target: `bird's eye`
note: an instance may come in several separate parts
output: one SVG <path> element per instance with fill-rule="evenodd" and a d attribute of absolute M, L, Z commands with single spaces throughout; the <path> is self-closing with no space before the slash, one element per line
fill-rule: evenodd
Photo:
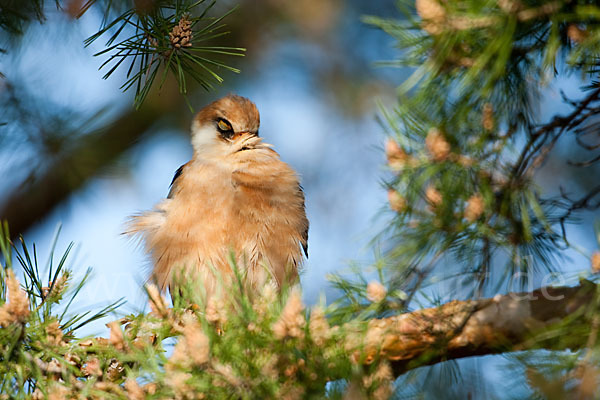
<path fill-rule="evenodd" d="M 219 119 L 217 122 L 217 126 L 218 130 L 222 133 L 232 133 L 233 130 L 231 124 L 227 121 L 223 119 Z"/>

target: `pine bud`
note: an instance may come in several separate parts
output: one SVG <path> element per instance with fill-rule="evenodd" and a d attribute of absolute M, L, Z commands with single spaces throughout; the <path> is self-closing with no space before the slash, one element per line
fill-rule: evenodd
<path fill-rule="evenodd" d="M 6 286 L 8 291 L 7 295 L 8 301 L 0 307 L 0 326 L 5 327 L 15 322 L 24 323 L 30 315 L 29 302 L 27 293 L 21 289 L 19 282 L 11 269 L 6 270 L 7 276 Z"/>
<path fill-rule="evenodd" d="M 44 299 L 48 298 L 49 301 L 57 303 L 61 300 L 67 287 L 68 281 L 70 277 L 70 272 L 66 270 L 56 282 L 49 281 L 48 287 L 42 287 L 42 295 Z"/>
<path fill-rule="evenodd" d="M 392 370 L 388 362 L 382 360 L 378 365 L 375 372 L 367 376 L 363 377 L 363 384 L 366 388 L 373 389 L 371 399 L 378 400 L 389 399 L 393 393 L 393 384 L 394 379 Z"/>
<path fill-rule="evenodd" d="M 157 287 L 152 284 L 148 284 L 146 287 L 150 301 L 149 302 L 152 314 L 158 317 L 166 317 L 169 315 L 169 311 L 167 307 L 165 298 L 161 294 Z"/>
<path fill-rule="evenodd" d="M 67 343 L 63 339 L 63 332 L 58 321 L 55 320 L 46 326 L 45 330 L 47 339 L 52 345 L 57 346 L 61 346 Z"/>
<path fill-rule="evenodd" d="M 385 148 L 386 156 L 388 160 L 399 157 L 401 158 L 405 156 L 404 152 L 400 147 L 394 139 L 388 138 L 385 144 Z"/>
<path fill-rule="evenodd" d="M 186 348 L 186 352 L 188 353 L 193 365 L 200 366 L 208 362 L 210 354 L 209 338 L 204 333 L 202 327 L 198 321 L 193 317 L 191 320 L 186 322 L 184 330 L 184 337 Z"/>
<path fill-rule="evenodd" d="M 124 388 L 126 389 L 128 398 L 130 400 L 144 400 L 146 397 L 143 389 L 139 385 L 135 379 L 129 378 L 124 382 Z"/>
<path fill-rule="evenodd" d="M 156 394 L 157 390 L 158 390 L 158 386 L 156 383 L 152 382 L 144 385 L 142 388 L 146 394 L 152 395 Z"/>
<path fill-rule="evenodd" d="M 303 328 L 305 324 L 305 320 L 303 311 L 304 307 L 301 297 L 300 292 L 296 290 L 293 290 L 288 298 L 287 302 L 282 311 L 279 320 L 274 323 L 272 327 L 274 335 L 277 339 L 281 339 L 288 337 L 303 338 L 304 335 Z"/>
<path fill-rule="evenodd" d="M 94 376 L 98 377 L 102 376 L 103 373 L 101 368 L 99 359 L 95 357 L 88 359 L 87 361 L 81 369 L 82 373 L 86 376 Z"/>
<path fill-rule="evenodd" d="M 222 377 L 228 383 L 233 387 L 241 387 L 242 383 L 235 373 L 232 367 L 229 365 L 219 363 L 215 363 L 213 366 L 214 371 Z"/>
<path fill-rule="evenodd" d="M 41 390 L 37 387 L 32 394 L 31 399 L 34 400 L 43 400 L 46 398 Z"/>
<path fill-rule="evenodd" d="M 459 155 L 457 159 L 458 163 L 462 166 L 466 168 L 472 167 L 475 162 L 473 159 L 468 156 L 460 155 Z"/>
<path fill-rule="evenodd" d="M 70 392 L 68 388 L 57 382 L 55 382 L 55 383 L 51 385 L 49 390 L 48 391 L 48 397 L 47 395 L 48 400 L 63 400 L 70 397 L 69 396 Z"/>
<path fill-rule="evenodd" d="M 192 37 L 191 22 L 188 15 L 183 15 L 179 21 L 178 25 L 174 26 L 172 30 L 169 34 L 169 38 L 172 46 L 178 49 L 182 47 L 192 47 Z"/>
<path fill-rule="evenodd" d="M 505 12 L 509 14 L 511 14 L 515 13 L 523 8 L 523 5 L 517 0 L 498 0 L 498 6 Z"/>
<path fill-rule="evenodd" d="M 486 103 L 483 107 L 483 112 L 482 121 L 483 127 L 485 130 L 490 131 L 493 129 L 494 125 L 493 107 L 490 103 Z"/>
<path fill-rule="evenodd" d="M 570 24 L 567 29 L 567 35 L 572 41 L 576 43 L 580 43 L 584 41 L 588 36 L 589 34 L 585 29 L 581 29 L 581 28 L 574 24 Z"/>
<path fill-rule="evenodd" d="M 469 222 L 473 222 L 479 218 L 483 214 L 484 210 L 484 200 L 481 194 L 477 193 L 470 197 L 467 202 L 467 205 L 464 212 L 464 216 Z"/>
<path fill-rule="evenodd" d="M 592 254 L 591 259 L 591 268 L 594 274 L 600 272 L 600 251 L 596 251 Z"/>
<path fill-rule="evenodd" d="M 436 128 L 432 128 L 428 133 L 425 142 L 426 148 L 430 155 L 433 160 L 439 162 L 446 160 L 450 152 L 450 145 L 445 139 L 440 131 Z"/>
<path fill-rule="evenodd" d="M 404 151 L 397 143 L 394 139 L 389 138 L 385 144 L 385 151 L 387 160 L 389 165 L 391 169 L 396 170 L 400 170 L 405 166 L 408 159 L 408 155 Z"/>
<path fill-rule="evenodd" d="M 386 288 L 380 283 L 376 281 L 371 281 L 367 286 L 366 292 L 368 300 L 372 302 L 377 303 L 382 301 L 386 299 L 387 293 Z"/>
<path fill-rule="evenodd" d="M 109 340 L 111 345 L 112 345 L 119 350 L 123 350 L 126 346 L 124 338 L 123 332 L 118 321 L 113 321 L 105 325 L 109 326 L 110 332 L 110 336 Z"/>
<path fill-rule="evenodd" d="M 323 311 L 321 307 L 315 306 L 312 310 L 310 317 L 309 324 L 309 331 L 312 339 L 318 346 L 322 346 L 325 342 L 330 336 L 330 328 L 327 320 Z"/>
<path fill-rule="evenodd" d="M 208 301 L 206 306 L 205 313 L 205 317 L 208 322 L 218 325 L 224 325 L 227 321 L 227 312 L 228 308 L 222 298 L 216 298 L 215 296 L 211 296 Z"/>
<path fill-rule="evenodd" d="M 442 194 L 436 189 L 432 186 L 428 186 L 426 190 L 425 195 L 427 201 L 432 207 L 436 207 L 442 204 L 443 200 Z"/>
<path fill-rule="evenodd" d="M 399 213 L 404 211 L 406 208 L 406 200 L 396 191 L 392 189 L 388 189 L 388 199 L 390 206 L 391 209 Z"/>
<path fill-rule="evenodd" d="M 446 17 L 446 11 L 442 5 L 436 0 L 416 0 L 415 6 L 417 13 L 423 21 L 422 27 L 427 32 L 433 35 L 437 35 L 443 32 L 443 27 Z"/>
<path fill-rule="evenodd" d="M 167 373 L 165 376 L 165 383 L 174 391 L 176 399 L 182 399 L 187 398 L 187 393 L 192 393 L 192 389 L 187 382 L 192 378 L 191 374 L 187 372 L 177 371 L 167 371 Z"/>
<path fill-rule="evenodd" d="M 183 333 L 175 347 L 173 353 L 166 366 L 168 370 L 173 370 L 177 367 L 188 369 L 194 366 L 200 366 L 208 362 L 210 354 L 210 348 L 209 339 L 204 333 L 202 327 L 194 315 L 185 315 L 183 319 Z"/>

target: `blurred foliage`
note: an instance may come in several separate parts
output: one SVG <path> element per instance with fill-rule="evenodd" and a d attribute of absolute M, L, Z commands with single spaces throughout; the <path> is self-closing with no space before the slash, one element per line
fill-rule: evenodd
<path fill-rule="evenodd" d="M 22 34 L 27 24 L 32 20 L 43 21 L 45 17 L 44 14 L 44 0 L 2 0 L 0 3 L 0 29 L 12 34 Z M 56 6 L 60 6 L 58 0 L 56 2 Z"/>
<path fill-rule="evenodd" d="M 415 359 L 402 369 L 396 369 L 390 360 L 397 360 L 378 348 L 394 341 L 402 346 L 420 341 L 410 333 L 419 328 L 415 319 L 406 318 L 392 319 L 394 325 L 405 321 L 404 332 L 400 337 L 396 327 L 392 336 L 374 318 L 386 303 L 395 303 L 382 285 L 374 281 L 364 284 L 363 314 L 357 316 L 336 304 L 305 307 L 298 288 L 283 288 L 280 293 L 275 285 L 267 284 L 258 293 L 244 283 L 241 269 L 232 264 L 235 277 L 233 286 L 207 300 L 201 282 L 187 280 L 176 285 L 181 289 L 172 295 L 172 308 L 154 285 L 146 285 L 150 313 L 138 312 L 117 318 L 114 313 L 123 304 L 120 300 L 96 312 L 71 313 L 70 308 L 89 276 L 89 269 L 78 283 L 72 284 L 72 271 L 66 268 L 72 244 L 56 259 L 54 243 L 46 267 L 40 267 L 35 244 L 30 248 L 21 239 L 19 248 L 10 242 L 8 230 L 4 223 L 0 237 L 0 327 L 0 389 L 5 397 L 13 399 L 136 399 L 159 398 L 182 399 L 326 398 L 347 399 L 427 398 L 427 393 L 462 398 L 475 395 L 492 398 L 476 381 L 462 384 L 480 373 L 478 368 L 457 369 L 455 363 L 445 363 L 429 368 L 414 369 L 429 362 L 427 356 Z M 527 377 L 532 388 L 544 394 L 584 395 L 595 392 L 597 373 L 593 366 L 595 354 L 590 351 L 583 358 L 573 353 L 550 357 L 518 355 L 527 366 Z M 521 345 L 534 347 L 552 337 L 574 348 L 581 346 L 580 338 L 589 335 L 588 346 L 593 348 L 598 325 L 591 314 L 592 329 L 587 318 L 575 323 L 567 318 Z M 80 337 L 77 331 L 108 314 L 116 319 L 108 323 L 109 337 Z M 445 338 L 448 321 L 439 320 L 435 329 Z M 433 355 L 446 339 L 429 343 Z M 19 266 L 24 272 L 22 286 L 13 270 Z M 571 342 L 560 338 L 571 329 Z M 566 365 L 574 371 L 561 375 Z M 583 312 L 599 310 L 596 304 Z M 395 382 L 397 373 L 405 373 Z M 590 297 L 597 303 L 600 296 Z"/>
<path fill-rule="evenodd" d="M 597 73 L 600 48 L 600 4 L 587 1 L 457 1 L 418 0 L 398 2 L 404 18 L 397 20 L 365 16 L 364 21 L 385 30 L 396 39 L 401 58 L 382 65 L 412 68 L 412 74 L 398 89 L 398 101 L 393 110 L 382 106 L 383 124 L 389 135 L 385 148 L 391 178 L 385 183 L 394 220 L 378 239 L 387 244 L 387 257 L 376 266 L 388 292 L 398 294 L 394 309 L 406 310 L 439 304 L 438 292 L 445 298 L 476 298 L 508 290 L 516 284 L 522 289 L 553 274 L 567 280 L 563 267 L 567 251 L 583 251 L 567 234 L 566 224 L 580 222 L 580 216 L 600 208 L 600 187 L 596 181 L 573 192 L 569 181 L 556 178 L 543 190 L 536 181 L 536 175 L 557 151 L 559 140 L 568 138 L 579 146 L 581 151 L 569 153 L 569 165 L 580 169 L 577 174 L 597 176 L 600 146 L 596 116 L 600 111 L 600 86 Z M 553 373 L 543 370 L 544 363 L 531 352 L 524 353 L 518 363 L 527 365 L 527 385 L 520 393 L 534 394 L 542 398 L 592 398 L 598 391 L 596 328 L 592 328 L 587 349 L 556 361 Z M 584 84 L 577 99 L 562 94 L 561 113 L 542 120 L 541 103 L 559 80 L 574 74 L 582 77 Z M 336 285 L 343 290 L 345 304 L 358 312 L 366 279 L 349 282 L 337 276 Z M 600 252 L 592 252 L 587 272 L 583 265 L 583 277 L 600 272 Z M 563 326 L 545 334 L 567 343 L 572 328 Z M 448 285 L 458 283 L 458 289 L 451 293 Z M 507 371 L 506 376 L 519 378 Z"/>
<path fill-rule="evenodd" d="M 21 252 L 10 246 L 8 231 L 4 227 L 0 240 L 4 264 L 0 270 L 0 371 L 0 386 L 2 395 L 17 399 L 68 398 L 113 399 L 173 398 L 178 399 L 227 398 L 340 398 L 347 385 L 340 380 L 352 381 L 354 395 L 383 399 L 389 397 L 393 380 L 392 370 L 386 361 L 376 360 L 364 367 L 360 365 L 363 329 L 356 323 L 330 327 L 326 310 L 317 306 L 307 313 L 297 289 L 287 290 L 281 297 L 274 286 L 267 285 L 261 294 L 247 292 L 240 276 L 228 296 L 204 301 L 200 284 L 187 281 L 173 298 L 174 308 L 169 308 L 165 299 L 153 285 L 147 286 L 151 312 L 132 314 L 109 323 L 110 338 L 76 337 L 78 329 L 112 312 L 121 304 L 117 302 L 94 314 L 87 313 L 70 315 L 68 310 L 90 272 L 76 285 L 70 283 L 71 272 L 64 268 L 71 246 L 64 253 L 56 266 L 51 253 L 48 265 L 48 276 L 52 279 L 46 287 L 41 276 L 34 245 L 31 252 L 23 242 Z M 25 273 L 23 286 L 14 276 L 12 250 Z M 169 338 L 179 338 L 175 346 Z"/>
<path fill-rule="evenodd" d="M 553 190 L 561 195 L 544 195 L 534 179 L 560 138 L 567 135 L 573 136 L 591 152 L 598 147 L 594 116 L 600 109 L 600 88 L 595 80 L 600 40 L 598 5 L 585 1 L 544 2 L 540 1 L 504 1 L 500 2 L 418 0 L 414 9 L 408 1 L 400 3 L 405 19 L 399 21 L 368 17 L 364 20 L 381 28 L 395 37 L 404 55 L 390 65 L 414 67 L 414 73 L 399 87 L 399 101 L 393 111 L 384 110 L 384 119 L 391 138 L 386 145 L 389 166 L 395 177 L 388 183 L 390 203 L 397 212 L 389 233 L 395 247 L 389 252 L 395 284 L 400 289 L 413 292 L 432 276 L 439 276 L 438 266 L 453 264 L 452 271 L 477 296 L 487 287 L 493 293 L 515 282 L 525 283 L 532 277 L 557 270 L 564 251 L 571 247 L 564 228 L 580 211 L 598 209 L 598 188 L 588 188 L 580 198 L 560 189 L 565 182 L 554 182 Z M 583 99 L 572 100 L 563 95 L 565 115 L 558 115 L 546 122 L 540 120 L 539 107 L 542 95 L 559 78 L 574 73 L 586 75 L 590 82 L 582 89 Z M 571 163 L 589 169 L 598 158 L 592 154 L 592 160 L 575 160 Z M 591 140 L 586 146 L 584 138 Z"/>
<path fill-rule="evenodd" d="M 78 282 L 72 283 L 72 271 L 66 268 L 67 259 L 72 248 L 72 243 L 56 262 L 55 253 L 56 238 L 45 267 L 40 267 L 35 246 L 30 250 L 22 240 L 20 251 L 10 242 L 7 224 L 2 224 L 0 231 L 0 249 L 3 262 L 0 266 L 0 353 L 0 393 L 11 398 L 25 398 L 25 393 L 31 393 L 35 390 L 37 382 L 47 379 L 53 381 L 62 374 L 72 373 L 75 364 L 81 359 L 72 344 L 79 329 L 110 314 L 124 302 L 119 300 L 96 312 L 72 313 L 71 308 L 89 277 L 90 269 Z M 13 267 L 20 265 L 24 273 L 22 287 L 17 279 Z"/>

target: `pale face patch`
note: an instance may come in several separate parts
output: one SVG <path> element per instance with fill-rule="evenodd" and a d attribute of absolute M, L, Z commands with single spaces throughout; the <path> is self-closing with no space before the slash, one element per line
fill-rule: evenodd
<path fill-rule="evenodd" d="M 214 145 L 218 144 L 217 140 L 218 132 L 213 124 L 208 124 L 200 125 L 198 121 L 194 121 L 192 125 L 191 133 L 192 132 L 191 142 L 195 152 L 204 152 L 213 147 Z"/>

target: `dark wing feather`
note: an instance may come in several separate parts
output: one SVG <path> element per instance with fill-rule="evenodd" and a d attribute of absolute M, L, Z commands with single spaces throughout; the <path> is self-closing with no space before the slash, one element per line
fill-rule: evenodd
<path fill-rule="evenodd" d="M 308 259 L 308 238 L 309 222 L 306 216 L 305 199 L 303 188 L 300 184 L 298 186 L 299 194 L 302 200 L 302 211 L 304 215 L 305 221 L 306 219 L 306 228 L 305 230 L 302 234 L 302 239 L 301 244 L 305 255 Z"/>
<path fill-rule="evenodd" d="M 308 259 L 308 227 L 307 227 L 303 234 L 303 238 L 302 247 L 305 255 Z"/>
<path fill-rule="evenodd" d="M 169 192 L 167 198 L 172 198 L 174 191 L 176 187 L 176 182 L 178 178 L 182 175 L 184 169 L 187 164 L 188 163 L 185 164 L 180 166 L 176 171 L 172 181 L 169 186 Z"/>

